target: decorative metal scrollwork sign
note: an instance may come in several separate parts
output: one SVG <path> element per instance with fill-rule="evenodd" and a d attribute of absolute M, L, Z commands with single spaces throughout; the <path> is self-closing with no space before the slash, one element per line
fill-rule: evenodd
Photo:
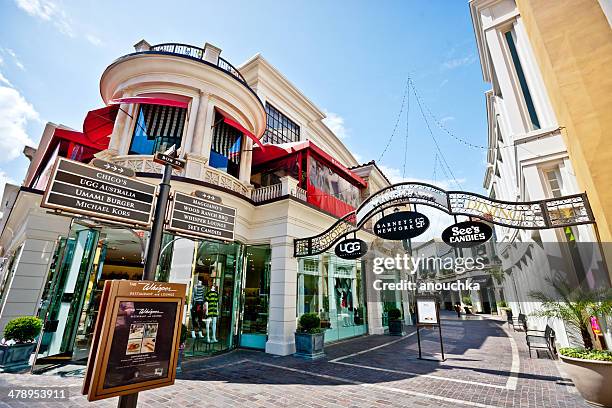
<path fill-rule="evenodd" d="M 318 254 L 326 251 L 342 238 L 361 229 L 371 217 L 390 207 L 411 204 L 421 204 L 436 208 L 451 215 L 465 215 L 495 224 L 512 228 L 534 230 L 586 224 L 595 222 L 586 194 L 579 194 L 538 201 L 524 202 L 510 202 L 492 199 L 478 194 L 459 191 L 445 191 L 435 186 L 424 183 L 407 182 L 392 185 L 372 195 L 357 208 L 340 219 L 327 230 L 316 236 L 294 240 L 294 256 L 298 257 Z"/>

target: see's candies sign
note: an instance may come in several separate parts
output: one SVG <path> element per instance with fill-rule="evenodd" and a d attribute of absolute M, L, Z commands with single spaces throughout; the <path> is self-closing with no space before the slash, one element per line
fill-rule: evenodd
<path fill-rule="evenodd" d="M 463 248 L 467 248 L 481 244 L 489 240 L 492 235 L 492 228 L 488 225 L 482 222 L 474 221 L 467 221 L 455 224 L 445 229 L 442 234 L 442 240 L 447 244 L 454 247 Z"/>

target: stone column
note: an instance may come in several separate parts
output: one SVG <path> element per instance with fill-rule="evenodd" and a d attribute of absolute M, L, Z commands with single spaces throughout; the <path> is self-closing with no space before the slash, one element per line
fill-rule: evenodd
<path fill-rule="evenodd" d="M 242 137 L 244 141 L 241 154 L 240 168 L 239 177 L 240 181 L 247 185 L 250 185 L 251 169 L 252 157 L 253 141 L 245 136 Z"/>
<path fill-rule="evenodd" d="M 363 283 L 365 286 L 365 293 L 367 305 L 367 314 L 368 334 L 384 334 L 384 328 L 382 320 L 383 308 L 381 300 L 381 292 L 373 289 L 373 282 L 378 279 L 382 279 L 382 275 L 377 275 L 373 273 L 373 263 L 372 258 L 366 258 L 363 264 Z"/>
<path fill-rule="evenodd" d="M 295 195 L 297 187 L 298 187 L 298 180 L 297 180 L 292 177 L 288 176 L 284 176 L 280 178 L 281 184 L 281 194 L 282 196 L 291 195 Z"/>
<path fill-rule="evenodd" d="M 188 239 L 177 239 L 173 245 L 173 252 L 170 270 L 169 282 L 186 284 L 188 293 L 191 289 L 191 282 L 194 250 L 195 242 Z M 184 323 L 188 315 L 188 304 L 186 303 L 184 307 L 183 315 Z M 191 301 L 189 297 L 186 300 Z"/>
<path fill-rule="evenodd" d="M 288 355 L 295 352 L 294 334 L 296 329 L 296 298 L 298 263 L 293 256 L 293 238 L 288 236 L 282 236 L 271 239 L 271 271 L 269 325 L 268 339 L 265 349 L 267 353 L 279 355 Z"/>
<path fill-rule="evenodd" d="M 127 154 L 129 148 L 130 138 L 129 132 L 125 131 L 130 127 L 129 114 L 136 120 L 138 119 L 132 110 L 133 110 L 133 105 L 129 104 L 121 104 L 117 114 L 112 133 L 110 136 L 109 146 L 104 157 L 110 157 Z M 122 94 L 121 98 L 124 98 L 132 96 L 131 92 L 127 91 Z"/>
<path fill-rule="evenodd" d="M 187 146 L 185 150 L 187 157 L 187 162 L 185 172 L 186 177 L 199 179 L 203 176 L 205 166 L 208 161 L 208 154 L 204 155 L 202 153 L 204 146 L 204 141 L 206 130 L 210 130 L 210 125 L 206 125 L 209 121 L 209 117 L 208 113 L 212 105 L 209 94 L 201 92 L 199 96 L 199 102 L 195 113 L 195 117 L 191 143 Z"/>

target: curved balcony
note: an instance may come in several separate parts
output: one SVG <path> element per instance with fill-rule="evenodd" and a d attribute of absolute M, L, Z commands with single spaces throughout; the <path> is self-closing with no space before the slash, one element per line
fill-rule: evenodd
<path fill-rule="evenodd" d="M 257 99 L 263 108 L 263 104 L 254 90 L 248 84 L 240 72 L 228 61 L 220 56 L 221 50 L 207 43 L 204 48 L 180 43 L 164 43 L 152 45 L 143 40 L 135 45 L 136 52 L 125 55 L 117 59 L 117 61 L 134 55 L 143 54 L 153 54 L 177 56 L 197 61 L 217 69 L 229 75 L 244 85 Z"/>

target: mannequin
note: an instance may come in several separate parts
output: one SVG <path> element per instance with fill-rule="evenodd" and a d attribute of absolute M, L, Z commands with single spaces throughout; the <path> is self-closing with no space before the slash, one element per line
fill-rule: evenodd
<path fill-rule="evenodd" d="M 216 330 L 217 320 L 219 312 L 218 308 L 219 306 L 219 295 L 217 291 L 217 288 L 214 283 L 213 283 L 209 290 L 205 294 L 204 298 L 206 302 L 207 317 L 206 321 L 207 341 L 210 342 L 217 342 L 216 335 Z M 210 328 L 212 322 L 212 331 Z"/>
<path fill-rule="evenodd" d="M 196 326 L 199 333 L 199 337 L 203 337 L 202 328 L 202 320 L 205 314 L 204 307 L 205 309 L 204 298 L 205 294 L 204 287 L 199 279 L 192 291 L 192 296 L 193 302 L 191 310 L 192 312 L 192 338 L 196 338 Z"/>

